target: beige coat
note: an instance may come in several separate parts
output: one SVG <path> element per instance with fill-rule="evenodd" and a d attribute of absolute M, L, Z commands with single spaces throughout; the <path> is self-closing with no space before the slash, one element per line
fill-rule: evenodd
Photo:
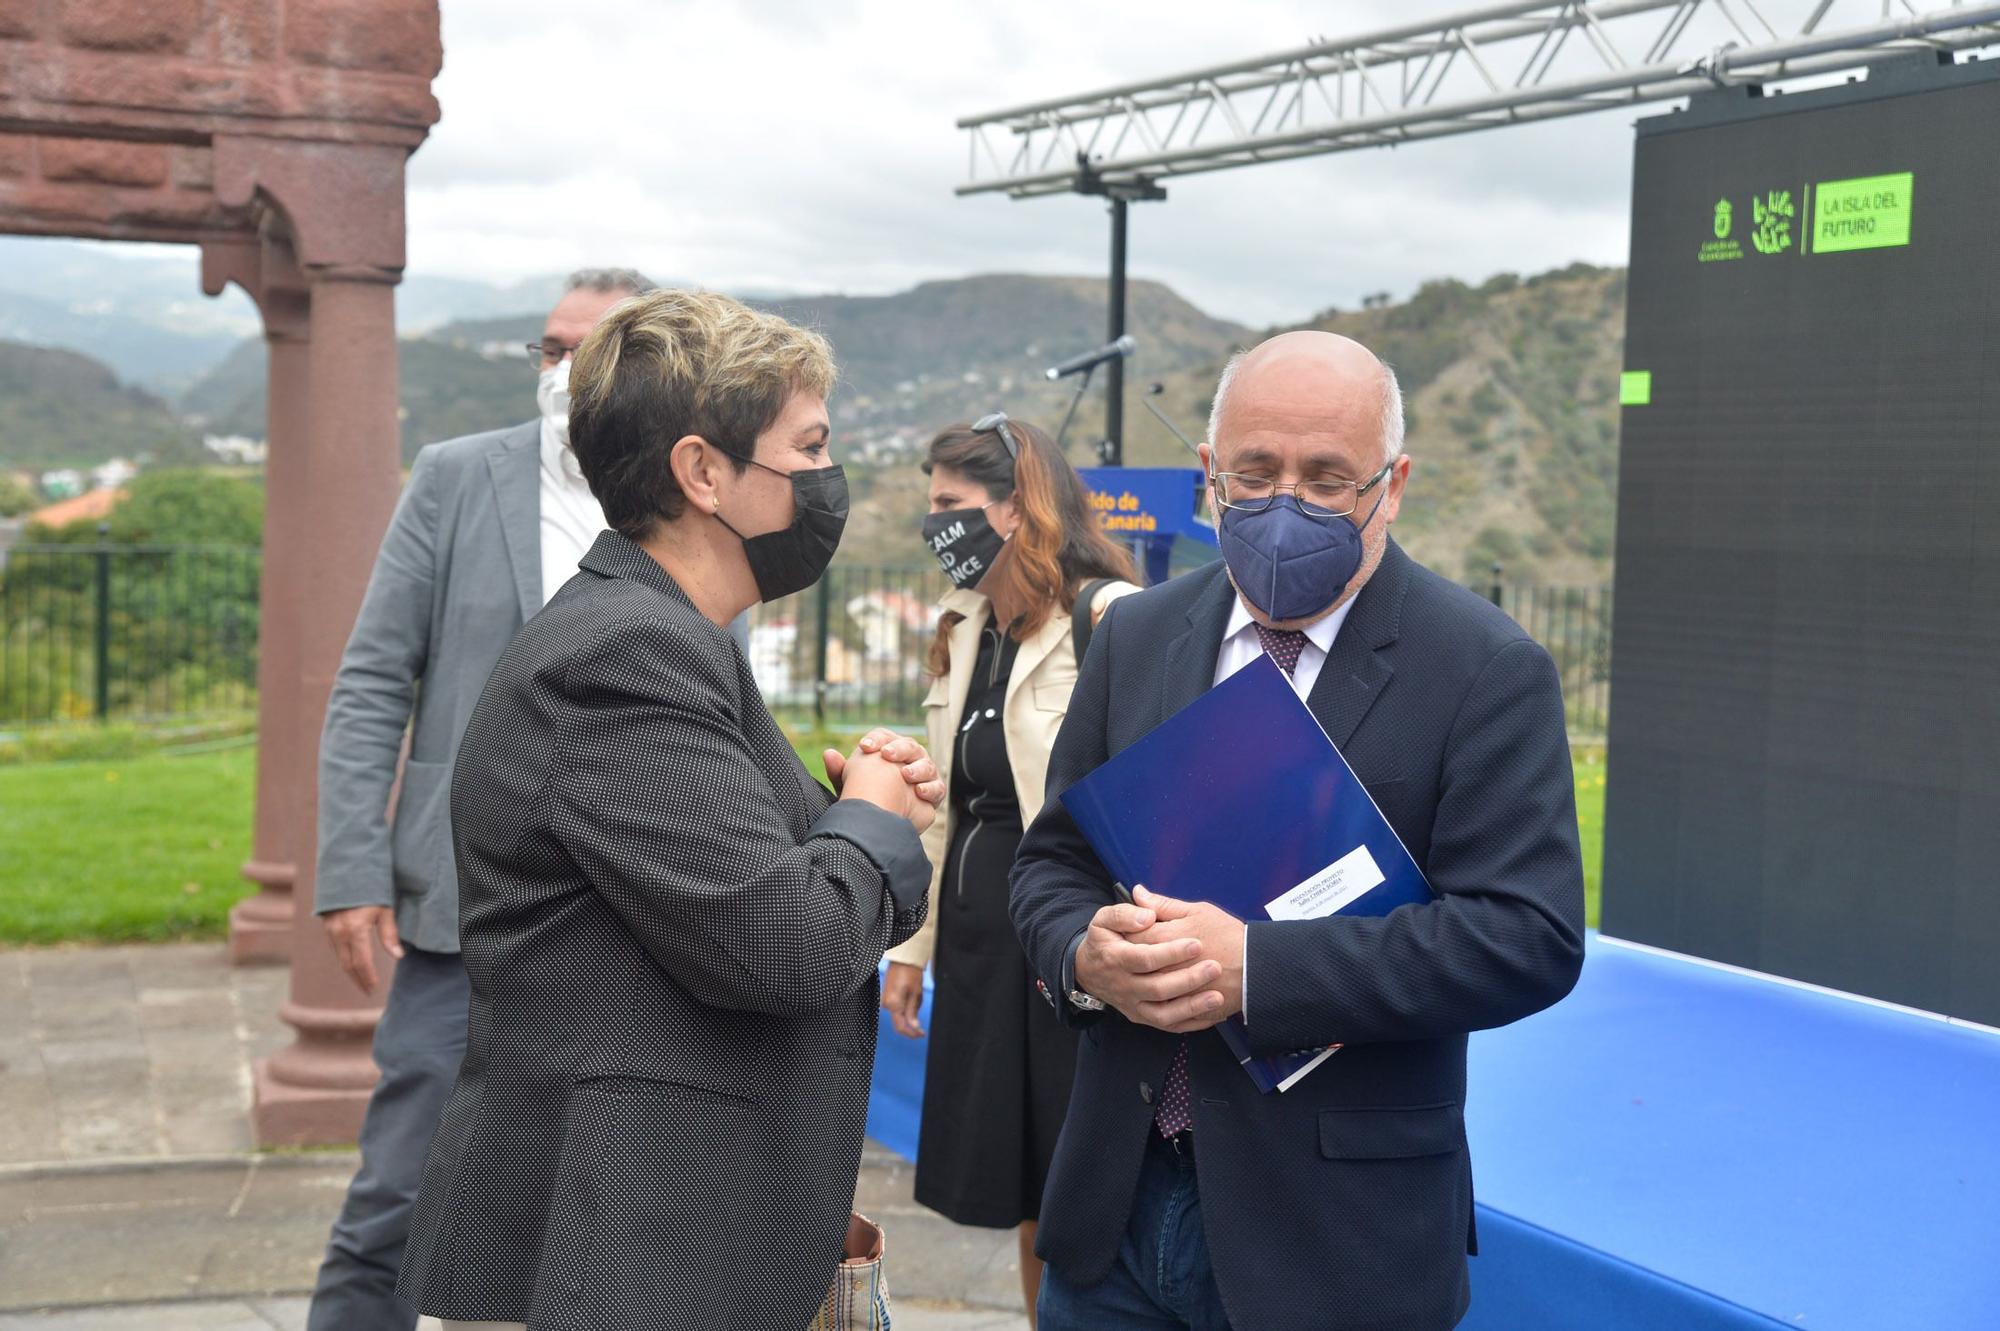
<path fill-rule="evenodd" d="M 1067 709 L 1077 673 L 1070 614 L 1065 606 L 1019 646 L 1005 692 L 1003 728 L 1024 827 L 1036 816 L 1042 804 L 1050 752 Z M 979 649 L 979 635 L 991 616 L 990 599 L 973 589 L 953 589 L 940 600 L 941 609 L 965 616 L 951 631 L 949 674 L 936 679 L 924 701 L 928 748 L 949 790 L 956 733 L 962 717 Z M 887 953 L 889 961 L 922 966 L 932 960 L 937 902 L 956 817 L 948 801 L 921 840 L 933 867 L 930 895 L 931 911 L 919 933 Z M 1130 583 L 1114 582 L 1102 588 L 1092 600 L 1093 621 L 1115 600 L 1141 590 Z"/>

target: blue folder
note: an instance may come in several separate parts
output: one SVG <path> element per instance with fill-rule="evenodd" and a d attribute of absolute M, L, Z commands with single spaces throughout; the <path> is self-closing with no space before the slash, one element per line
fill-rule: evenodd
<path fill-rule="evenodd" d="M 1065 791 L 1060 799 L 1124 894 L 1138 884 L 1170 897 L 1209 902 L 1244 920 L 1315 918 L 1331 914 L 1384 915 L 1403 905 L 1430 901 L 1432 891 L 1415 861 L 1284 674 L 1268 656 L 1260 656 Z M 1217 1028 L 1261 1091 L 1287 1090 L 1339 1046 L 1268 1056 L 1253 1055 L 1240 1016 Z"/>

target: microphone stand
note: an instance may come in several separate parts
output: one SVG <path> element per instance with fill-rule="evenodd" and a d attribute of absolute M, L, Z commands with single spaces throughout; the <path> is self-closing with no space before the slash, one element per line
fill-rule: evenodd
<path fill-rule="evenodd" d="M 1200 458 L 1198 447 L 1184 434 L 1179 430 L 1169 418 L 1153 405 L 1151 398 L 1164 392 L 1164 384 L 1156 382 L 1148 389 L 1147 394 L 1139 399 L 1148 411 L 1179 440 L 1199 462 Z"/>
<path fill-rule="evenodd" d="M 1094 373 L 1095 366 L 1090 366 L 1083 371 L 1075 394 L 1072 398 L 1056 437 L 1058 449 L 1062 449 L 1067 432 L 1083 397 L 1088 390 Z"/>

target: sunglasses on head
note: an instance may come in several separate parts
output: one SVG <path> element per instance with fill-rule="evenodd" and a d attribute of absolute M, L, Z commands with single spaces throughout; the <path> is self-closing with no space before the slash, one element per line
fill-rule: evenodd
<path fill-rule="evenodd" d="M 973 423 L 971 428 L 978 433 L 997 431 L 1012 460 L 1019 460 L 1019 445 L 1009 426 L 1009 419 L 1005 412 L 995 412 L 981 418 Z"/>

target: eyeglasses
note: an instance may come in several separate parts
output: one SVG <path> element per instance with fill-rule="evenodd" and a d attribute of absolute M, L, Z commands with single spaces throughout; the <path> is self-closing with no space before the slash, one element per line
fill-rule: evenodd
<path fill-rule="evenodd" d="M 997 431 L 1010 456 L 1010 460 L 1018 461 L 1019 453 L 1019 445 L 1009 426 L 1009 419 L 1005 412 L 994 412 L 979 419 L 972 424 L 972 431 L 979 433 Z"/>
<path fill-rule="evenodd" d="M 561 363 L 566 358 L 572 356 L 578 350 L 578 346 L 566 346 L 560 343 L 552 342 L 533 341 L 525 344 L 526 352 L 531 360 L 546 369 Z"/>
<path fill-rule="evenodd" d="M 1212 477 L 1217 503 L 1223 507 L 1253 513 L 1267 510 L 1281 492 L 1290 492 L 1302 512 L 1309 517 L 1324 519 L 1347 516 L 1356 510 L 1361 496 L 1383 481 L 1394 468 L 1393 458 L 1366 481 L 1336 480 L 1313 480 L 1281 485 L 1267 476 L 1219 471 Z"/>

